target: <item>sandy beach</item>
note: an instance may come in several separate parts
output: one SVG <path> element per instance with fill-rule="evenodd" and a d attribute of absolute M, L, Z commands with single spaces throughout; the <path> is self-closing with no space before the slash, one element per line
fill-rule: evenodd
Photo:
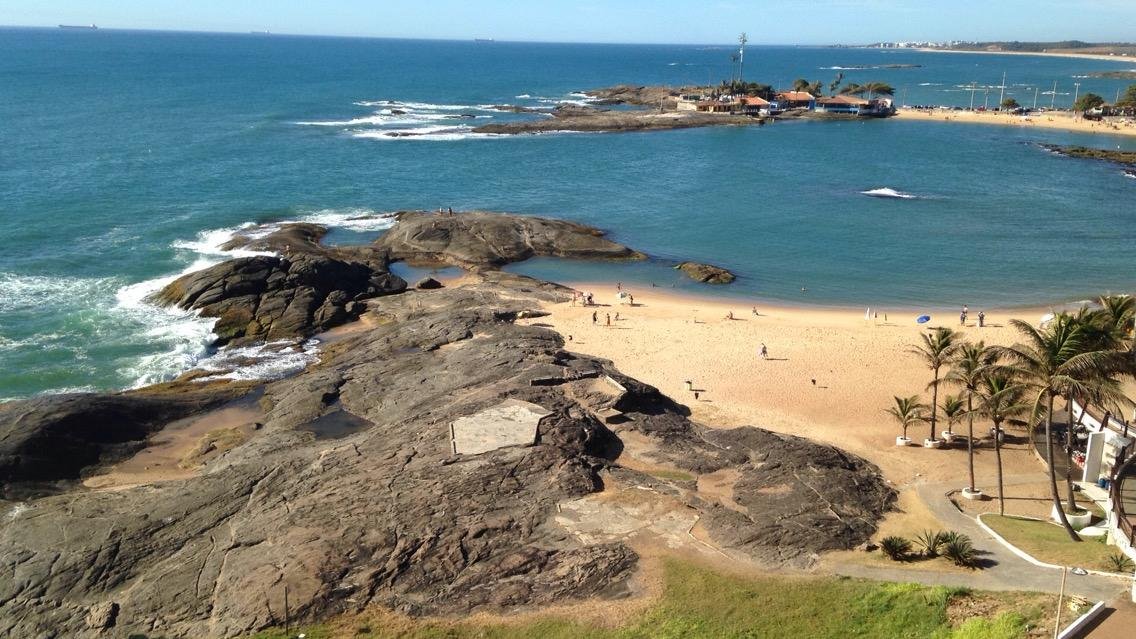
<path fill-rule="evenodd" d="M 1117 118 L 1106 121 L 1093 121 L 1074 116 L 1067 112 L 1051 112 L 1032 114 L 1027 117 L 990 111 L 982 112 L 974 111 L 928 110 L 903 108 L 898 110 L 897 117 L 904 120 L 941 121 L 995 125 L 1029 129 L 1051 129 L 1090 134 L 1136 136 L 1136 122 L 1132 119 Z"/>
<path fill-rule="evenodd" d="M 986 309 L 986 328 L 975 326 L 978 309 L 972 307 L 966 327 L 959 325 L 958 311 L 936 313 L 926 326 L 915 323 L 916 312 L 875 309 L 867 320 L 864 308 L 843 310 L 757 306 L 758 316 L 747 303 L 681 296 L 649 288 L 632 290 L 636 306 L 615 302 L 616 284 L 576 283 L 575 288 L 594 292 L 598 306 L 549 305 L 550 316 L 529 321 L 552 326 L 568 339 L 567 349 L 610 359 L 624 372 L 651 384 L 691 407 L 696 420 L 713 427 L 752 425 L 835 444 L 878 463 L 888 479 L 900 486 L 916 481 L 944 481 L 965 478 L 965 449 L 927 450 L 920 447 L 896 448 L 895 439 L 901 430 L 884 411 L 893 403 L 892 396 L 923 393 L 931 374 L 908 349 L 929 326 L 960 328 L 969 339 L 1009 345 L 1016 341 L 1016 332 L 1006 324 L 1012 316 L 1035 322 L 1045 311 L 1023 310 L 1008 312 Z M 1004 453 L 1007 474 L 1040 472 L 1041 468 L 1024 445 L 1009 444 Z M 993 452 L 984 448 L 976 457 L 976 472 L 986 480 L 994 477 Z M 929 434 L 927 425 L 912 429 L 908 436 L 919 442 Z M 976 422 L 976 434 L 986 433 L 990 425 Z M 762 343 L 768 348 L 768 360 L 758 356 Z M 685 386 L 686 379 L 699 394 L 698 400 Z M 943 386 L 942 396 L 958 390 Z M 954 428 L 965 432 L 965 423 Z"/>
<path fill-rule="evenodd" d="M 1133 61 L 1135 57 L 1124 55 L 1112 55 L 1096 53 L 1052 52 L 1030 52 L 1008 51 L 976 51 L 934 48 L 916 48 L 912 49 L 923 52 L 942 53 L 971 54 L 1025 56 L 1073 58 L 1119 62 Z"/>

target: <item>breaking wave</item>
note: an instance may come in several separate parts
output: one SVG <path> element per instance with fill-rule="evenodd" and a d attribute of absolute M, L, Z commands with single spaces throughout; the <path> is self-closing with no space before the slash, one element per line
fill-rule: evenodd
<path fill-rule="evenodd" d="M 887 199 L 899 199 L 908 200 L 921 199 L 919 196 L 907 193 L 890 188 L 884 187 L 859 192 L 862 194 L 871 197 Z"/>

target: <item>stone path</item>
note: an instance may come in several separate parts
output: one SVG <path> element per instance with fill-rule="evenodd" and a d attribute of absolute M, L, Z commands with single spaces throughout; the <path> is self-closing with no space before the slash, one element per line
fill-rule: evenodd
<path fill-rule="evenodd" d="M 1027 590 L 1056 593 L 1060 591 L 1062 575 L 1060 570 L 1037 566 L 1017 556 L 981 528 L 974 519 L 960 511 L 946 496 L 948 491 L 958 488 L 956 481 L 949 484 L 922 484 L 916 487 L 917 493 L 935 516 L 949 529 L 968 535 L 976 547 L 984 552 L 981 558 L 990 562 L 990 567 L 968 573 L 941 572 L 932 570 L 916 570 L 848 564 L 837 566 L 836 572 L 843 575 L 891 581 L 915 582 L 933 585 L 963 586 L 986 590 Z M 1077 576 L 1069 572 L 1065 593 L 1082 596 L 1093 601 L 1112 601 L 1130 586 L 1126 580 L 1094 575 Z"/>

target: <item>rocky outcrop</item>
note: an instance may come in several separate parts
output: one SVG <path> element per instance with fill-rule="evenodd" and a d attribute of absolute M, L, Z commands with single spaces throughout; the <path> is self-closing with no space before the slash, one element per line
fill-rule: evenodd
<path fill-rule="evenodd" d="M 627 132 L 665 130 L 719 126 L 747 126 L 764 124 L 764 118 L 742 115 L 716 114 L 692 111 L 633 110 L 611 111 L 592 109 L 558 117 L 483 125 L 474 129 L 475 133 L 501 134 L 549 133 L 561 131 L 584 132 Z"/>
<path fill-rule="evenodd" d="M 443 284 L 437 280 L 431 277 L 427 277 L 420 280 L 415 284 L 415 288 L 422 290 L 433 290 L 443 288 Z"/>
<path fill-rule="evenodd" d="M 585 259 L 646 259 L 643 254 L 606 239 L 602 231 L 577 223 L 545 218 L 484 212 L 463 212 L 455 215 L 423 212 L 399 212 L 397 224 L 376 241 L 375 246 L 386 252 L 393 261 L 401 260 L 414 264 L 447 264 L 469 269 L 493 268 L 539 256 Z"/>
<path fill-rule="evenodd" d="M 675 266 L 675 268 L 694 280 L 702 283 L 717 284 L 726 284 L 731 283 L 737 278 L 734 274 L 724 268 L 695 262 L 683 262 Z"/>
<path fill-rule="evenodd" d="M 1072 158 L 1101 160 L 1115 163 L 1123 166 L 1136 167 L 1136 151 L 1115 150 L 1074 146 L 1047 144 L 1040 144 L 1041 147 L 1054 153 Z"/>
<path fill-rule="evenodd" d="M 282 256 L 268 255 L 240 258 L 180 277 L 157 293 L 154 299 L 157 303 L 200 312 L 202 316 L 218 318 L 213 328 L 217 345 L 238 344 L 306 337 L 356 319 L 365 307 L 364 300 L 405 290 L 406 282 L 387 271 L 384 263 L 372 249 L 341 255 L 341 251 L 321 249 L 317 243 L 323 227 L 307 228 L 297 226 L 289 230 L 300 241 L 293 241 L 273 234 L 253 247 L 272 248 L 284 252 Z"/>
<path fill-rule="evenodd" d="M 84 471 L 121 460 L 142 448 L 148 436 L 171 421 L 208 409 L 246 392 L 249 388 L 239 385 L 203 385 L 192 386 L 185 392 L 131 392 L 111 395 L 85 394 L 46 396 L 25 401 L 0 403 L 0 498 L 9 499 L 58 490 L 68 481 L 78 479 Z"/>
<path fill-rule="evenodd" d="M 798 561 L 823 548 L 852 547 L 866 538 L 893 495 L 870 464 L 825 446 L 751 429 L 707 431 L 688 421 L 688 411 L 651 387 L 616 372 L 610 362 L 567 352 L 562 337 L 548 329 L 514 323 L 544 300 L 569 300 L 561 287 L 490 270 L 481 284 L 432 291 L 427 305 L 419 295 L 390 295 L 372 303 L 381 319 L 327 347 L 321 363 L 294 377 L 263 386 L 263 424 L 247 441 L 211 459 L 196 477 L 114 490 L 86 490 L 0 506 L 0 636 L 127 636 L 133 633 L 171 637 L 232 636 L 283 623 L 286 591 L 291 621 L 311 621 L 377 604 L 408 614 L 463 614 L 561 603 L 575 598 L 624 595 L 638 557 L 624 542 L 587 542 L 557 524 L 557 505 L 604 489 L 605 478 L 619 471 L 622 441 L 598 416 L 592 384 L 608 377 L 623 390 L 606 404 L 620 414 L 622 425 L 653 441 L 658 459 L 695 473 L 732 469 L 738 473 L 737 494 L 750 515 L 707 502 L 673 481 L 642 482 L 644 489 L 686 494 L 720 544 L 760 559 Z M 449 424 L 507 401 L 534 403 L 547 413 L 536 425 L 535 443 L 455 456 Z M 25 424 L 65 399 L 7 403 Z M 152 407 L 142 416 L 117 412 L 122 428 L 150 429 Z M 70 418 L 75 425 L 93 416 L 75 404 Z"/>

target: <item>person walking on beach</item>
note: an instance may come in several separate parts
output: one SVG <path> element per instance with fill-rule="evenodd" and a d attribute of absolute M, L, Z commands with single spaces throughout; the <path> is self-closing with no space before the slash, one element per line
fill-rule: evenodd
<path fill-rule="evenodd" d="M 620 313 L 618 312 L 616 312 L 614 320 L 617 322 L 620 320 Z"/>
<path fill-rule="evenodd" d="M 605 314 L 606 318 L 606 325 L 610 327 L 611 325 L 611 317 L 610 313 L 606 313 L 608 314 Z"/>
<path fill-rule="evenodd" d="M 961 325 L 965 326 L 966 322 L 967 316 L 965 312 L 961 312 L 963 313 L 960 313 L 960 325 Z"/>
<path fill-rule="evenodd" d="M 629 294 L 628 293 L 628 297 L 629 303 L 632 307 L 633 306 L 635 305 L 633 295 Z"/>
<path fill-rule="evenodd" d="M 592 324 L 595 325 L 598 323 L 598 313 L 597 311 L 593 311 L 592 318 Z"/>
<path fill-rule="evenodd" d="M 985 317 L 984 311 L 979 311 L 978 316 L 977 314 L 978 322 L 978 326 L 980 327 L 984 327 L 984 323 Z"/>
<path fill-rule="evenodd" d="M 768 351 L 766 345 L 762 342 L 759 351 L 761 359 L 766 360 L 768 359 Z"/>

